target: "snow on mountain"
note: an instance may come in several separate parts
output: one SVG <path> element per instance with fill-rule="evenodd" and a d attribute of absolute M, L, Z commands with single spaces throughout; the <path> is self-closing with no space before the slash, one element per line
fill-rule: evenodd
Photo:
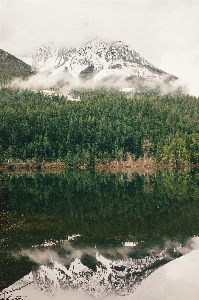
<path fill-rule="evenodd" d="M 35 70 L 41 72 L 45 72 L 52 73 L 54 70 L 58 69 L 64 65 L 67 61 L 69 59 L 70 55 L 73 52 L 72 48 L 67 51 L 66 49 L 57 49 L 53 43 L 49 42 L 38 49 L 35 53 L 26 55 L 21 57 L 20 59 L 32 66 L 33 70 Z"/>
<path fill-rule="evenodd" d="M 114 42 L 110 44 L 105 43 L 97 39 L 95 39 L 78 48 L 65 48 L 59 49 L 54 46 L 53 43 L 47 43 L 37 50 L 34 54 L 25 56 L 20 58 L 25 62 L 31 65 L 33 69 L 42 72 L 47 72 L 53 75 L 54 74 L 66 72 L 70 74 L 74 78 L 80 78 L 85 80 L 92 79 L 95 83 L 107 77 L 120 77 L 124 78 L 131 77 L 135 77 L 152 80 L 153 81 L 160 81 L 163 76 L 168 75 L 148 62 L 135 51 L 131 49 L 130 45 L 126 44 L 121 41 Z"/>

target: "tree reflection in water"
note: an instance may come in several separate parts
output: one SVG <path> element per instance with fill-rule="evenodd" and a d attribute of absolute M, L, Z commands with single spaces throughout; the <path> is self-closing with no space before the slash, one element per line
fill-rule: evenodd
<path fill-rule="evenodd" d="M 181 250 L 189 238 L 199 234 L 199 192 L 198 171 L 158 171 L 154 174 L 145 176 L 134 174 L 130 177 L 125 175 L 104 173 L 99 175 L 91 171 L 77 171 L 73 170 L 59 175 L 51 174 L 46 175 L 38 174 L 4 177 L 2 192 L 7 198 L 5 210 L 9 217 L 11 230 L 5 230 L 7 225 L 3 223 L 1 234 L 1 263 L 3 267 L 1 275 L 1 289 L 5 288 L 33 270 L 31 274 L 35 285 L 39 286 L 44 290 L 53 292 L 54 288 L 81 288 L 96 297 L 115 292 L 120 295 L 125 295 L 133 292 L 140 282 L 160 266 L 168 261 L 184 254 Z M 82 236 L 68 241 L 65 240 L 78 233 Z M 13 257 L 12 253 L 21 253 L 19 258 Z M 56 280 L 52 283 L 50 272 Z M 33 256 L 33 252 L 38 254 L 37 260 Z M 124 247 L 128 245 L 135 245 L 132 247 Z M 84 269 L 78 271 L 79 267 Z"/>

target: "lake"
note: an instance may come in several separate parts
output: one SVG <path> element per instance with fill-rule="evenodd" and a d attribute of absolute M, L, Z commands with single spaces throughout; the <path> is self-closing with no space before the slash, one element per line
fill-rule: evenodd
<path fill-rule="evenodd" d="M 143 292 L 144 285 L 154 278 L 150 286 L 157 290 L 158 274 L 168 266 L 172 266 L 173 262 L 183 262 L 184 257 L 191 258 L 194 252 L 197 258 L 199 246 L 199 170 L 159 170 L 150 174 L 126 174 L 96 173 L 91 170 L 68 170 L 60 174 L 43 174 L 39 173 L 15 174 L 11 173 L 1 174 L 1 213 L 0 248 L 1 258 L 0 277 L 1 299 L 32 299 L 30 295 L 37 295 L 42 299 L 59 294 L 58 300 L 68 294 L 68 299 L 107 298 L 114 299 L 121 296 L 130 299 L 135 295 Z M 146 291 L 144 299 L 156 299 L 146 297 Z"/>

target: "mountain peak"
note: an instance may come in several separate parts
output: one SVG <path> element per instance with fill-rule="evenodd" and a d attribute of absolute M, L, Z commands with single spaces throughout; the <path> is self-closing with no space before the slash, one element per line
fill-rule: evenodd
<path fill-rule="evenodd" d="M 43 55 L 47 58 L 46 59 L 50 56 L 54 55 L 57 51 L 57 49 L 54 44 L 54 43 L 50 41 L 42 45 L 35 53 L 35 56 L 43 54 L 41 55 Z"/>
<path fill-rule="evenodd" d="M 113 44 L 111 45 L 123 46 L 132 47 L 130 45 L 122 41 L 115 41 L 111 43 Z"/>
<path fill-rule="evenodd" d="M 53 42 L 51 41 L 49 41 L 45 43 L 38 49 L 44 49 L 51 48 L 55 48 L 55 46 Z"/>
<path fill-rule="evenodd" d="M 88 42 L 82 47 L 79 49 L 90 49 L 95 52 L 95 51 L 99 49 L 99 50 L 103 51 L 108 48 L 108 44 L 107 44 L 103 42 L 97 38 L 94 38 L 94 39 Z"/>
<path fill-rule="evenodd" d="M 91 44 L 89 43 L 94 44 L 101 44 L 101 43 L 105 44 L 102 40 L 97 37 L 94 38 L 86 43 L 87 44 Z"/>
<path fill-rule="evenodd" d="M 96 37 L 79 48 L 71 49 L 67 48 L 57 49 L 52 42 L 48 42 L 38 49 L 38 51 L 28 58 L 29 64 L 31 58 L 33 68 L 39 71 L 46 71 L 51 73 L 56 72 L 62 72 L 67 70 L 74 78 L 81 77 L 82 79 L 82 73 L 85 80 L 92 79 L 96 82 L 106 77 L 138 78 L 142 78 L 143 80 L 160 81 L 166 73 L 155 67 L 142 57 L 126 43 L 122 41 L 115 41 L 109 44 L 102 41 Z M 23 60 L 27 62 L 27 57 Z"/>

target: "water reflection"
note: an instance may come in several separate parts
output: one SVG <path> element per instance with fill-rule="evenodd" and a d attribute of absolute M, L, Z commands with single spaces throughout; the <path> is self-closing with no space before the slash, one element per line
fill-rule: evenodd
<path fill-rule="evenodd" d="M 100 297 L 113 294 L 122 295 L 131 294 L 139 284 L 155 270 L 169 261 L 180 257 L 193 249 L 196 241 L 189 238 L 199 235 L 199 180 L 198 171 L 184 172 L 175 170 L 160 172 L 151 175 L 143 176 L 135 174 L 130 178 L 124 174 L 96 174 L 91 171 L 74 171 L 57 175 L 49 175 L 36 174 L 30 177 L 26 176 L 4 176 L 2 192 L 5 200 L 1 212 L 1 240 L 1 290 L 23 277 L 23 280 L 16 284 L 28 284 L 27 274 L 34 281 L 33 285 L 52 295 L 57 289 L 64 290 L 81 288 L 89 295 Z"/>
<path fill-rule="evenodd" d="M 95 258 L 96 262 L 96 271 L 94 271 L 83 264 L 80 258 L 76 258 L 70 265 L 68 269 L 63 265 L 51 259 L 51 263 L 50 266 L 46 266 L 42 265 L 38 270 L 31 273 L 23 279 L 23 284 L 30 282 L 39 290 L 50 295 L 53 295 L 57 289 L 67 289 L 69 288 L 76 289 L 80 288 L 96 298 L 103 297 L 111 293 L 115 293 L 124 296 L 132 293 L 141 282 L 145 278 L 151 274 L 156 269 L 159 264 L 158 262 L 164 259 L 166 253 L 155 254 L 139 259 L 131 259 L 109 260 L 97 252 Z M 34 255 L 32 252 L 32 258 Z M 48 257 L 49 253 L 46 254 Z"/>
<path fill-rule="evenodd" d="M 33 290 L 40 291 L 40 299 L 46 296 L 60 297 L 60 291 L 62 292 L 62 296 L 66 296 L 69 291 L 82 290 L 88 295 L 97 298 L 103 298 L 109 295 L 122 296 L 126 296 L 132 294 L 141 283 L 145 279 L 153 272 L 172 259 L 171 253 L 179 252 L 187 253 L 195 249 L 199 249 L 199 237 L 195 237 L 187 241 L 186 245 L 182 245 L 178 246 L 170 241 L 165 242 L 165 247 L 161 252 L 157 250 L 151 249 L 151 254 L 147 256 L 134 259 L 130 257 L 134 246 L 127 246 L 115 247 L 107 249 L 101 249 L 100 251 L 96 248 L 79 249 L 75 248 L 71 241 L 67 240 L 58 242 L 60 248 L 65 249 L 65 255 L 61 255 L 54 246 L 47 242 L 42 245 L 21 251 L 19 255 L 26 255 L 33 261 L 37 263 L 39 267 L 25 276 L 12 286 L 4 289 L 1 295 L 1 299 L 24 299 L 22 298 L 14 298 L 18 295 L 25 295 L 27 298 L 28 292 L 27 288 L 31 286 L 33 295 Z M 178 264 L 176 268 L 167 268 L 166 273 L 172 281 L 179 277 L 179 267 L 183 273 L 184 264 L 182 260 L 182 265 Z M 107 253 L 112 254 L 112 259 L 106 259 Z M 119 255 L 121 259 L 114 259 Z M 192 272 L 195 272 L 193 267 L 192 263 Z M 85 297 L 75 298 L 82 299 Z"/>

